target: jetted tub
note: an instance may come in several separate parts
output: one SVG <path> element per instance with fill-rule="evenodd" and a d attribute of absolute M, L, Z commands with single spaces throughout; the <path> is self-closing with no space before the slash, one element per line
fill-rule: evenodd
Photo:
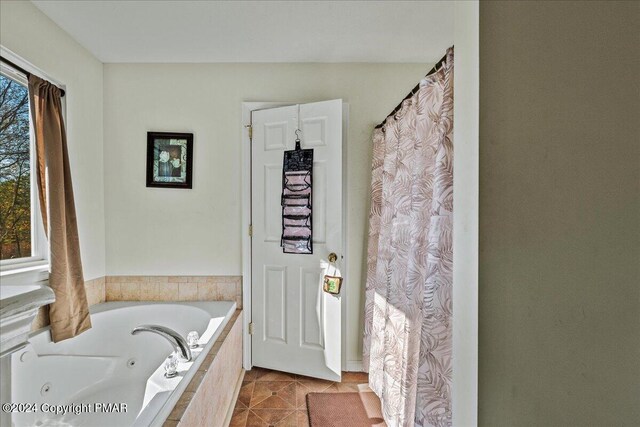
<path fill-rule="evenodd" d="M 57 343 L 51 342 L 48 328 L 33 333 L 26 348 L 12 354 L 11 385 L 12 392 L 11 401 L 15 404 L 26 404 L 20 413 L 13 411 L 12 424 L 17 427 L 28 426 L 159 426 L 164 422 L 237 307 L 234 302 L 108 302 L 91 307 L 92 328 L 77 337 Z M 155 324 L 172 328 L 185 338 L 188 332 L 195 330 L 200 334 L 200 347 L 192 350 L 193 361 L 179 363 L 177 377 L 164 378 L 164 361 L 173 350 L 168 341 L 154 333 L 141 333 L 133 336 L 130 331 L 140 324 Z"/>

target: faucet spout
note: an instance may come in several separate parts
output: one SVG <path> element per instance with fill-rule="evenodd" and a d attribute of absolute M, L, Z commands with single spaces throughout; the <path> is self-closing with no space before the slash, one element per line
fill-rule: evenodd
<path fill-rule="evenodd" d="M 172 329 L 158 325 L 151 325 L 145 324 L 137 327 L 132 330 L 130 334 L 135 335 L 141 332 L 149 332 L 157 334 L 161 336 L 171 343 L 172 347 L 176 349 L 184 360 L 191 361 L 192 359 L 191 351 L 186 341 L 182 336 Z"/>

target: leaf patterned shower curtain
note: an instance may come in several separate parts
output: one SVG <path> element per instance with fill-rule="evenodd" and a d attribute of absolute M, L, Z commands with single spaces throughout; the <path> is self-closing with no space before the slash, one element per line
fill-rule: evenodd
<path fill-rule="evenodd" d="M 388 119 L 383 127 L 375 130 L 373 137 L 373 156 L 364 333 L 364 366 L 369 375 L 369 385 L 381 399 L 384 418 L 389 426 L 449 426 L 452 422 L 451 399 L 452 364 L 452 223 L 453 201 L 453 48 L 449 48 L 442 68 L 424 79 L 417 93 L 403 102 L 400 112 Z"/>

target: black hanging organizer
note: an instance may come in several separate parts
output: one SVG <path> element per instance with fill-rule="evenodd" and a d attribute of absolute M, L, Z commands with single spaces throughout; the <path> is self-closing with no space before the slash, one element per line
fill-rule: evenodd
<path fill-rule="evenodd" d="M 312 239 L 312 185 L 313 149 L 301 149 L 300 140 L 298 134 L 299 130 L 296 130 L 295 150 L 284 151 L 282 185 L 283 190 L 281 198 L 282 212 L 282 230 L 281 244 L 284 253 L 299 254 L 313 254 Z"/>

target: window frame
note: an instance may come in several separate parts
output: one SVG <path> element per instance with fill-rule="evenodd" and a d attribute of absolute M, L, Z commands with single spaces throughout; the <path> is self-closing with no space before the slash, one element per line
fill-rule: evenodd
<path fill-rule="evenodd" d="M 30 276 L 26 282 L 33 282 L 33 280 L 42 280 L 48 278 L 42 273 L 47 273 L 49 269 L 49 247 L 43 223 L 37 184 L 37 174 L 34 161 L 35 143 L 33 124 L 29 113 L 30 186 L 31 220 L 31 256 L 13 259 L 0 260 L 0 274 L 3 284 L 20 284 L 25 275 Z M 15 69 L 4 61 L 0 61 L 0 74 L 6 78 L 10 79 L 28 88 L 28 80 L 25 74 Z M 25 62 L 11 54 L 10 60 L 21 65 Z M 5 53 L 3 48 L 2 56 L 6 58 Z M 65 115 L 63 106 L 63 118 Z"/>

